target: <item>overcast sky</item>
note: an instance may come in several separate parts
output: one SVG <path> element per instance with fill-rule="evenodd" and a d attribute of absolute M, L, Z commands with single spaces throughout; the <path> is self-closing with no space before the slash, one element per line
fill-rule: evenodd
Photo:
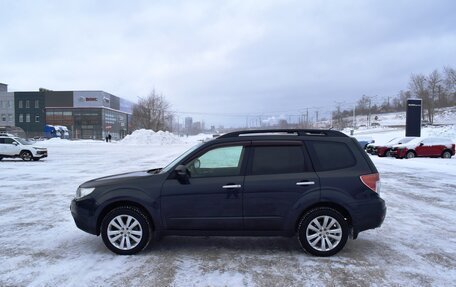
<path fill-rule="evenodd" d="M 380 98 L 395 95 L 402 89 L 406 89 L 411 73 L 427 73 L 445 66 L 456 67 L 456 1 L 264 1 L 56 1 L 44 1 L 0 0 L 0 82 L 8 84 L 10 91 L 37 90 L 42 87 L 54 90 L 102 90 L 133 101 L 148 94 L 154 89 L 165 96 L 181 119 L 190 111 L 195 120 L 206 118 L 208 124 L 244 122 L 246 115 L 276 116 L 302 113 L 308 108 L 332 109 L 337 102 L 353 103 L 364 94 Z M 218 120 L 212 114 L 219 115 Z"/>

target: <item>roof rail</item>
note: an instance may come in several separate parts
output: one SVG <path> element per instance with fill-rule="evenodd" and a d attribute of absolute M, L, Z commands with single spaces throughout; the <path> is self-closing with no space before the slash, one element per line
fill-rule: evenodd
<path fill-rule="evenodd" d="M 287 135 L 304 136 L 321 136 L 340 137 L 344 137 L 348 136 L 341 132 L 333 130 L 308 129 L 307 129 L 265 129 L 261 130 L 244 130 L 232 132 L 220 136 L 217 138 L 231 138 L 240 136 L 259 135 L 283 134 Z"/>

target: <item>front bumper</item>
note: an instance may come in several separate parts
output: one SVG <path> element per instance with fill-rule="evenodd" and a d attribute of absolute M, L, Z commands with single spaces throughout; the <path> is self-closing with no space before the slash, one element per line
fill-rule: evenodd
<path fill-rule="evenodd" d="M 71 213 L 75 222 L 76 226 L 80 229 L 86 232 L 91 234 L 98 235 L 97 224 L 97 219 L 94 212 L 95 210 L 95 200 L 90 198 L 86 199 L 79 200 L 73 199 L 70 206 Z"/>
<path fill-rule="evenodd" d="M 36 158 L 43 158 L 48 157 L 48 153 L 47 150 L 41 151 L 43 150 L 38 150 L 38 152 L 37 150 L 33 156 Z"/>
<path fill-rule="evenodd" d="M 391 150 L 391 155 L 392 157 L 401 158 L 405 157 L 407 150 L 408 149 L 398 149 L 394 150 Z"/>

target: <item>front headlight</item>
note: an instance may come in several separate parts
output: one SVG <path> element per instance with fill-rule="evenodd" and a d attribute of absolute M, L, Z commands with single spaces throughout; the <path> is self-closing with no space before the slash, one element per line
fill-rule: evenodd
<path fill-rule="evenodd" d="M 77 199 L 88 195 L 94 191 L 96 189 L 94 188 L 83 188 L 79 187 L 76 192 L 76 197 Z"/>

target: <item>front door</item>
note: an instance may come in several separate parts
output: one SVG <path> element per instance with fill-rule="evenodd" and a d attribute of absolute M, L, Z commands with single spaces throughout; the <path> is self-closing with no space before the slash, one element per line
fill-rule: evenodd
<path fill-rule="evenodd" d="M 17 146 L 18 143 L 14 140 L 10 138 L 3 138 L 1 139 L 0 140 L 0 155 L 15 156 L 13 155 L 19 154 L 19 149 Z"/>
<path fill-rule="evenodd" d="M 163 185 L 161 197 L 162 218 L 167 230 L 242 230 L 242 193 L 244 181 L 243 171 L 244 153 L 245 147 L 241 144 L 235 145 L 214 147 L 183 163 L 187 168 L 189 176 L 188 182 L 183 182 L 173 178 L 168 179 Z"/>

